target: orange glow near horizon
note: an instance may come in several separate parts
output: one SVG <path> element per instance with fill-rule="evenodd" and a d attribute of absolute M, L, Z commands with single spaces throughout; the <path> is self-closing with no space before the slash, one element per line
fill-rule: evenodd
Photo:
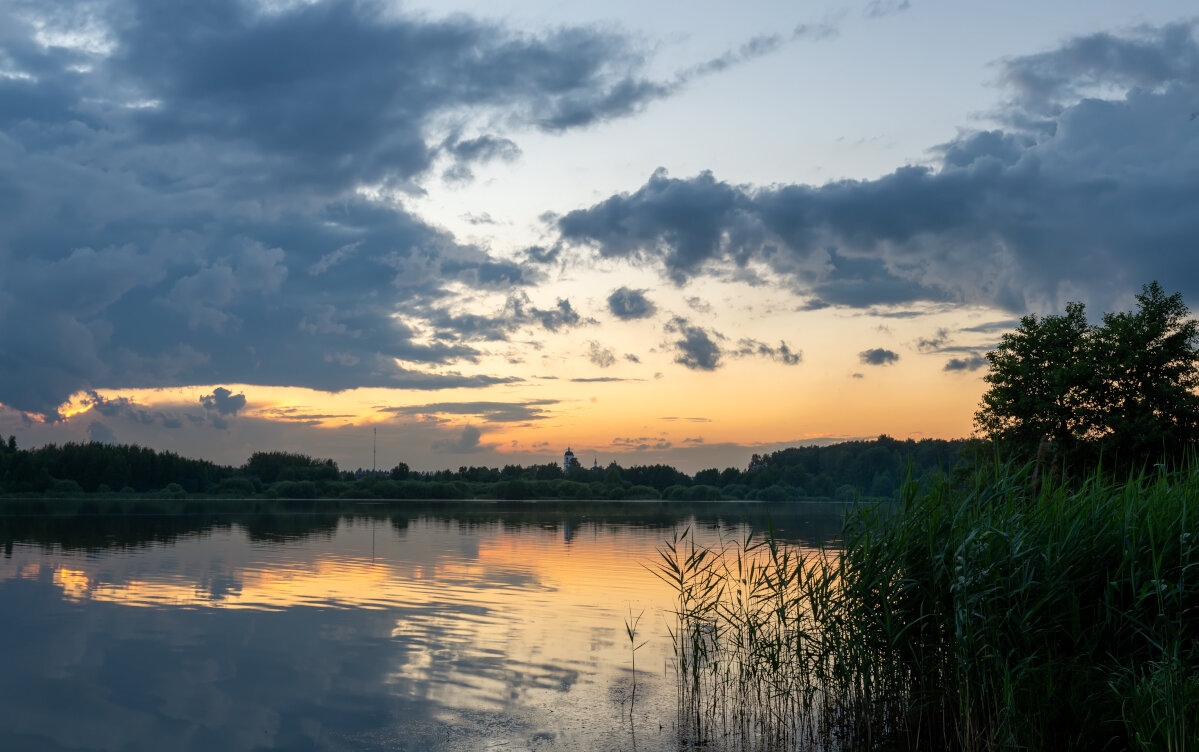
<path fill-rule="evenodd" d="M 803 336 L 789 330 L 796 319 L 780 300 L 771 303 L 777 312 L 748 326 L 759 339 L 741 339 L 733 323 L 723 325 L 720 360 L 713 369 L 690 369 L 679 363 L 676 332 L 650 337 L 626 322 L 617 322 L 604 345 L 616 358 L 601 368 L 588 357 L 598 340 L 576 339 L 570 333 L 550 333 L 540 347 L 487 354 L 475 367 L 476 372 L 518 380 L 484 387 L 423 390 L 373 387 L 326 392 L 308 388 L 231 383 L 148 389 L 103 389 L 75 394 L 60 409 L 66 421 L 38 426 L 46 441 L 73 440 L 95 421 L 112 425 L 120 441 L 173 449 L 186 455 L 236 463 L 263 446 L 332 457 L 343 467 L 370 466 L 372 428 L 378 428 L 380 456 L 424 470 L 463 465 L 552 461 L 568 445 L 604 463 L 741 464 L 753 452 L 816 439 L 841 440 L 889 435 L 898 438 L 962 438 L 973 432 L 973 416 L 985 387 L 982 371 L 945 371 L 945 365 L 958 351 L 985 352 L 998 335 L 970 333 L 981 322 L 996 321 L 1001 313 L 984 309 L 931 310 L 913 318 L 885 318 L 842 311 L 805 312 Z M 247 398 L 237 415 L 222 416 L 201 402 L 219 386 Z M 785 364 L 756 350 L 758 345 L 774 346 L 786 341 L 802 356 L 798 364 Z M 893 363 L 880 366 L 864 363 L 863 346 L 884 347 L 897 355 Z M 174 421 L 185 431 L 157 431 L 146 415 L 159 413 L 192 419 Z M 930 330 L 945 333 L 953 348 L 942 351 L 925 345 Z M 121 411 L 95 412 L 95 396 L 124 402 Z M 456 451 L 469 425 L 476 434 L 464 452 Z M 134 410 L 144 411 L 139 423 L 128 416 Z"/>

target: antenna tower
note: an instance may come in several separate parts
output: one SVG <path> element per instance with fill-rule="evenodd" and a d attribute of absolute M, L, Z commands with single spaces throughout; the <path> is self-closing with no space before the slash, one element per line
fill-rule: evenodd
<path fill-rule="evenodd" d="M 373 430 L 372 455 L 372 474 L 377 471 L 376 463 L 377 465 L 377 426 Z"/>

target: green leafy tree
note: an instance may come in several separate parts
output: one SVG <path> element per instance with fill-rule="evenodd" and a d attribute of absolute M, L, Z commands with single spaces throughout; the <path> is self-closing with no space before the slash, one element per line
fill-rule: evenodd
<path fill-rule="evenodd" d="M 1040 317 L 1031 314 L 1023 317 L 1016 331 L 1005 334 L 996 350 L 987 353 L 991 371 L 983 378 L 990 385 L 975 416 L 975 422 L 980 431 L 993 439 L 1020 446 L 1035 446 L 1046 436 L 1068 448 L 1092 431 L 1093 418 L 1089 403 L 1093 370 L 1090 366 L 1089 328 L 1083 303 L 1068 303 L 1065 314 Z"/>
<path fill-rule="evenodd" d="M 996 350 L 986 354 L 992 368 L 985 378 L 989 386 L 975 415 L 975 426 L 987 437 L 1022 452 L 1035 452 L 1043 439 L 1052 439 L 1070 463 L 1095 454 L 1099 450 L 1123 467 L 1176 455 L 1199 439 L 1199 323 L 1191 319 L 1180 294 L 1167 296 L 1156 281 L 1143 287 L 1136 311 L 1104 314 L 1102 326 L 1088 325 L 1083 303 L 1068 303 L 1064 315 L 1024 316 L 1015 332 L 1005 334 Z"/>
<path fill-rule="evenodd" d="M 1138 311 L 1103 315 L 1103 326 L 1094 331 L 1095 407 L 1106 447 L 1115 452 L 1117 458 L 1133 460 L 1175 454 L 1199 437 L 1199 323 L 1189 317 L 1189 311 L 1180 294 L 1167 296 L 1158 282 L 1152 282 L 1137 295 Z"/>

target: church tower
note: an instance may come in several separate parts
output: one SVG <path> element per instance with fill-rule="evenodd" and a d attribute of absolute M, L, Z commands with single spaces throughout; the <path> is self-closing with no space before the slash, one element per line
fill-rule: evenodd
<path fill-rule="evenodd" d="M 564 473 L 568 472 L 574 466 L 578 464 L 574 454 L 569 447 L 564 454 L 563 463 L 563 471 Z"/>

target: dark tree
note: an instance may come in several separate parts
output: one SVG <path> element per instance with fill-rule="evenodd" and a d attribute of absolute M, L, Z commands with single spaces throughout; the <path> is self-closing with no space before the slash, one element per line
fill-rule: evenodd
<path fill-rule="evenodd" d="M 986 354 L 992 368 L 984 380 L 990 385 L 975 416 L 975 422 L 980 431 L 993 439 L 1019 446 L 1036 446 L 1042 438 L 1051 438 L 1067 448 L 1092 430 L 1092 418 L 1088 403 L 1093 372 L 1091 368 L 1088 337 L 1089 328 L 1083 303 L 1069 303 L 1064 315 L 1037 316 L 1029 315 L 1022 318 L 1018 330 L 1003 336 L 997 349 Z"/>
<path fill-rule="evenodd" d="M 1004 335 L 997 349 L 987 354 L 992 369 L 985 379 L 989 385 L 974 421 L 982 434 L 1020 453 L 1033 454 L 1044 439 L 1051 439 L 1070 463 L 1103 455 L 1107 464 L 1127 467 L 1178 455 L 1199 439 L 1199 324 L 1191 319 L 1180 294 L 1167 296 L 1156 281 L 1137 294 L 1138 311 L 1105 314 L 1101 326 L 1089 326 L 1082 303 L 1068 303 L 1065 315 L 1024 316 L 1017 331 Z"/>
<path fill-rule="evenodd" d="M 1096 380 L 1094 402 L 1105 446 L 1119 457 L 1136 461 L 1161 455 L 1174 455 L 1199 438 L 1199 322 L 1189 318 L 1189 312 L 1179 293 L 1167 297 L 1158 282 L 1152 282 L 1137 295 L 1138 311 L 1103 315 L 1103 326 L 1096 330 L 1094 340 Z"/>

